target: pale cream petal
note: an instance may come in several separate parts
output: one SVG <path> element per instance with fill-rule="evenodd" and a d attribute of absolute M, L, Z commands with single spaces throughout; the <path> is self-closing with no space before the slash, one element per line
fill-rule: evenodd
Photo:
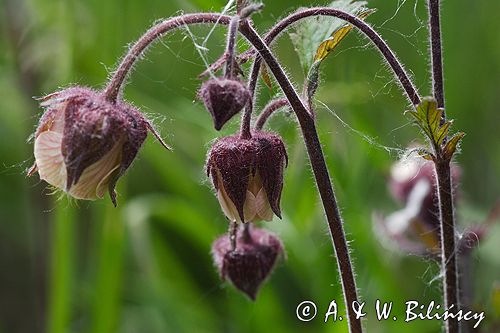
<path fill-rule="evenodd" d="M 248 185 L 248 190 L 255 196 L 257 195 L 259 191 L 262 187 L 262 183 L 260 175 L 258 171 L 257 171 L 254 176 L 250 175 Z"/>
<path fill-rule="evenodd" d="M 38 171 L 41 179 L 54 186 L 59 188 L 64 189 L 66 184 L 66 170 L 63 159 L 61 148 L 62 138 L 62 134 L 52 131 L 47 131 L 42 133 L 35 139 L 34 148 L 35 161 L 38 168 Z"/>
<path fill-rule="evenodd" d="M 247 191 L 245 201 L 243 209 L 244 209 L 244 212 L 245 222 L 253 222 L 256 217 L 257 212 L 255 204 L 256 204 L 256 199 L 252 192 L 251 193 L 248 189 Z"/>
<path fill-rule="evenodd" d="M 267 221 L 271 221 L 273 218 L 273 212 L 270 205 L 267 195 L 264 189 L 265 188 L 261 188 L 256 197 L 255 204 L 255 208 L 258 218 Z"/>
<path fill-rule="evenodd" d="M 68 193 L 72 196 L 79 199 L 94 200 L 98 198 L 102 198 L 111 179 L 111 174 L 120 167 L 121 157 L 122 141 L 119 141 L 107 154 L 98 161 L 85 169 L 77 183 L 73 185 Z"/>
<path fill-rule="evenodd" d="M 217 192 L 217 196 L 222 209 L 227 218 L 232 222 L 236 221 L 237 222 L 241 222 L 241 220 L 237 211 L 236 207 L 230 198 L 229 198 L 222 185 L 219 185 L 219 188 Z"/>

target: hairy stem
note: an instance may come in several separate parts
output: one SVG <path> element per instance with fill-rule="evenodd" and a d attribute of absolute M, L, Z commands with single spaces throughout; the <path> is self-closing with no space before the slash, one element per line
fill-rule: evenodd
<path fill-rule="evenodd" d="M 432 85 L 434 96 L 435 97 L 439 108 L 444 108 L 445 105 L 444 100 L 443 73 L 442 54 L 440 19 L 440 0 L 429 0 L 429 24 L 431 47 L 432 71 Z M 445 114 L 443 111 L 443 119 L 445 119 Z"/>
<path fill-rule="evenodd" d="M 235 251 L 236 250 L 237 236 L 238 226 L 237 222 L 233 221 L 232 221 L 229 226 L 229 232 L 228 230 L 231 247 L 231 251 Z"/>
<path fill-rule="evenodd" d="M 250 93 L 250 97 L 249 102 L 246 106 L 242 116 L 241 122 L 242 134 L 244 129 L 250 129 L 250 125 L 253 111 L 253 107 L 255 100 L 255 91 L 260 69 L 261 64 L 261 60 L 260 56 L 256 56 L 256 57 L 252 65 L 251 72 L 248 82 L 247 87 Z"/>
<path fill-rule="evenodd" d="M 348 13 L 337 9 L 326 7 L 316 7 L 299 11 L 291 14 L 282 20 L 277 24 L 265 35 L 264 40 L 267 45 L 271 44 L 279 35 L 293 24 L 302 19 L 317 16 L 330 16 L 339 18 L 351 24 L 367 37 L 373 43 L 390 66 L 395 74 L 397 78 L 412 104 L 416 105 L 420 103 L 420 97 L 410 77 L 402 65 L 386 42 L 382 38 L 372 27 L 362 20 Z M 252 75 L 251 79 L 258 78 L 258 71 L 260 68 L 260 57 L 256 56 L 254 63 L 254 67 L 257 72 L 257 75 Z M 248 86 L 255 86 L 255 83 Z M 255 63 L 259 64 L 256 67 Z"/>
<path fill-rule="evenodd" d="M 279 98 L 274 100 L 273 100 L 267 104 L 257 120 L 254 126 L 256 130 L 261 130 L 266 122 L 273 113 L 283 107 L 288 105 L 288 100 L 285 98 Z"/>
<path fill-rule="evenodd" d="M 245 110 L 242 117 L 240 129 L 240 138 L 243 139 L 248 139 L 252 138 L 250 126 L 251 120 L 251 112 L 246 112 L 246 110 L 252 110 L 253 108 L 253 102 L 251 98 L 249 98 Z"/>
<path fill-rule="evenodd" d="M 231 17 L 214 13 L 195 13 L 193 14 L 187 14 L 171 18 L 161 22 L 152 27 L 142 35 L 136 43 L 130 48 L 113 74 L 104 90 L 104 94 L 108 101 L 115 103 L 122 91 L 128 76 L 135 63 L 146 49 L 153 43 L 170 31 L 179 27 L 191 24 L 212 23 L 217 23 L 226 25 L 230 23 Z"/>
<path fill-rule="evenodd" d="M 459 290 L 455 235 L 455 225 L 450 160 L 443 156 L 441 147 L 437 147 L 435 164 L 438 187 L 438 192 L 441 230 L 441 266 L 444 273 L 443 284 L 443 289 L 445 308 L 448 309 L 454 306 L 457 311 L 460 306 L 459 301 Z M 438 107 L 443 109 L 441 124 L 446 122 L 443 75 L 442 50 L 440 19 L 440 0 L 429 0 L 428 4 L 429 12 L 429 23 L 432 65 L 432 85 L 434 98 L 436 99 Z M 458 320 L 451 318 L 445 322 L 446 333 L 456 333 L 460 331 L 460 325 Z"/>
<path fill-rule="evenodd" d="M 377 32 L 372 27 L 362 20 L 350 14 L 340 10 L 327 7 L 315 7 L 302 10 L 291 14 L 276 24 L 264 37 L 265 44 L 270 45 L 279 35 L 293 24 L 303 19 L 315 16 L 330 16 L 339 18 L 351 24 L 364 34 L 373 43 L 390 66 L 402 87 L 406 93 L 408 98 L 413 105 L 418 105 L 420 102 L 420 97 L 417 90 L 410 77 L 392 50 Z M 255 90 L 258 78 L 262 60 L 260 56 L 256 54 L 252 67 L 248 85 L 249 90 L 253 100 L 255 95 Z M 252 106 L 247 106 L 241 121 L 250 121 L 253 110 Z M 251 50 L 242 55 L 242 59 L 248 59 L 255 50 Z"/>
<path fill-rule="evenodd" d="M 231 78 L 234 73 L 233 65 L 234 67 L 234 53 L 238 30 L 239 21 L 240 19 L 239 15 L 234 15 L 231 19 L 228 30 L 227 40 L 226 55 L 227 59 L 226 60 L 226 64 L 224 76 L 226 78 Z"/>
<path fill-rule="evenodd" d="M 458 285 L 457 264 L 455 238 L 455 228 L 452 185 L 450 166 L 450 161 L 435 161 L 438 189 L 439 207 L 441 226 L 441 263 L 444 274 L 444 300 L 446 309 L 453 307 L 458 311 Z M 455 333 L 459 332 L 459 323 L 457 319 L 453 318 L 449 318 L 445 323 L 447 333 Z"/>
<path fill-rule="evenodd" d="M 314 121 L 288 78 L 267 45 L 248 23 L 244 22 L 240 27 L 242 33 L 249 41 L 259 53 L 261 57 L 265 60 L 287 98 L 298 119 L 303 135 L 313 170 L 315 178 L 327 218 L 329 228 L 336 254 L 348 315 L 348 320 L 350 331 L 352 333 L 362 332 L 361 320 L 356 317 L 351 305 L 357 301 L 357 291 L 347 243 L 343 228 L 343 224 L 337 204 L 335 196 Z"/>

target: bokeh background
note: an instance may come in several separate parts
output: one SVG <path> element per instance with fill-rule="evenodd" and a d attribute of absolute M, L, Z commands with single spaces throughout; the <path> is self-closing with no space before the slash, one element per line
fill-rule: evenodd
<path fill-rule="evenodd" d="M 324 314 L 331 300 L 343 303 L 335 261 L 305 150 L 293 116 L 281 114 L 270 120 L 269 127 L 283 135 L 290 157 L 282 201 L 284 218 L 264 225 L 283 238 L 288 258 L 280 263 L 254 303 L 220 280 L 211 262 L 210 247 L 213 240 L 226 231 L 227 224 L 204 173 L 205 154 L 214 138 L 238 130 L 237 118 L 221 133 L 214 132 L 209 115 L 194 97 L 200 81 L 195 77 L 206 68 L 192 42 L 202 43 L 210 29 L 197 27 L 174 33 L 155 46 L 137 66 L 125 93 L 126 99 L 141 108 L 155 123 L 175 151 L 167 152 L 150 137 L 130 171 L 119 183 L 119 207 L 114 209 L 108 199 L 92 202 L 74 202 L 53 194 L 37 176 L 28 179 L 24 172 L 33 162 L 32 143 L 27 142 L 41 112 L 33 98 L 73 84 L 102 87 L 110 70 L 132 41 L 156 20 L 182 11 L 220 11 L 226 3 L 221 0 L 119 0 L 2 0 L 0 10 L 0 332 L 97 333 L 184 332 L 347 332 L 345 322 L 323 323 Z M 440 301 L 439 269 L 433 261 L 386 248 L 374 234 L 372 216 L 375 211 L 387 213 L 401 208 L 391 197 L 387 189 L 388 172 L 401 150 L 421 136 L 403 113 L 408 104 L 375 50 L 360 36 L 352 33 L 323 65 L 322 84 L 317 97 L 334 112 L 318 108 L 320 134 L 341 207 L 355 263 L 359 288 L 369 313 L 365 324 L 369 332 L 440 332 L 440 321 L 375 321 L 373 307 L 376 298 L 394 302 L 394 313 L 402 318 L 405 300 Z M 457 213 L 460 228 L 483 221 L 500 194 L 499 106 L 500 48 L 498 16 L 500 1 L 444 1 L 442 19 L 444 41 L 447 111 L 455 119 L 454 128 L 468 133 L 456 160 L 463 168 L 462 193 Z M 379 10 L 368 19 L 385 37 L 413 75 L 422 94 L 429 94 L 429 75 L 427 51 L 426 8 L 423 0 L 394 1 L 374 0 L 368 3 Z M 500 228 L 497 224 L 471 256 L 475 308 L 486 313 L 487 318 L 481 326 L 483 332 L 494 332 L 499 318 Z M 260 31 L 265 31 L 275 20 L 298 7 L 312 5 L 305 1 L 267 1 L 265 10 L 253 18 Z M 298 86 L 304 77 L 288 37 L 281 38 L 274 49 Z M 294 308 L 305 299 L 315 301 L 321 314 L 308 324 L 297 321 Z M 225 29 L 217 28 L 208 40 L 207 61 L 213 61 L 223 52 Z M 260 104 L 276 92 L 261 86 Z M 335 115 L 350 126 L 345 127 Z M 240 40 L 241 50 L 247 46 Z"/>

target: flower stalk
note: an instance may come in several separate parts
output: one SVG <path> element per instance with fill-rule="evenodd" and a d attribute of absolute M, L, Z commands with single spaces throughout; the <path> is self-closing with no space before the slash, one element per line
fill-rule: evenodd
<path fill-rule="evenodd" d="M 193 13 L 174 17 L 163 21 L 153 26 L 143 34 L 126 54 L 111 77 L 104 91 L 107 100 L 114 103 L 122 93 L 126 81 L 136 61 L 140 58 L 144 51 L 156 41 L 167 33 L 173 30 L 186 25 L 207 23 L 220 24 L 226 25 L 230 23 L 231 17 L 215 13 Z"/>
<path fill-rule="evenodd" d="M 432 73 L 432 88 L 439 108 L 444 108 L 444 90 L 443 75 L 442 52 L 441 32 L 440 21 L 440 0 L 429 0 L 429 19 L 430 41 L 431 51 Z M 445 114 L 443 111 L 443 119 L 445 119 Z"/>
<path fill-rule="evenodd" d="M 273 100 L 266 105 L 264 109 L 259 116 L 254 126 L 256 130 L 261 130 L 271 115 L 276 111 L 288 105 L 288 100 L 285 98 L 279 98 L 274 100 Z"/>
<path fill-rule="evenodd" d="M 228 29 L 227 45 L 226 50 L 226 63 L 224 77 L 228 79 L 232 78 L 234 74 L 234 69 L 235 61 L 234 57 L 236 40 L 237 39 L 238 27 L 240 20 L 240 15 L 236 15 L 231 18 Z"/>
<path fill-rule="evenodd" d="M 243 22 L 239 29 L 259 53 L 270 69 L 284 93 L 297 116 L 302 132 L 311 163 L 317 185 L 328 221 L 328 226 L 333 243 L 339 268 L 348 317 L 349 328 L 351 333 L 357 333 L 362 332 L 361 320 L 356 317 L 352 307 L 353 303 L 358 301 L 356 285 L 348 247 L 342 221 L 336 200 L 331 181 L 324 157 L 314 121 L 294 88 L 278 62 L 266 44 L 252 27 L 247 22 Z"/>
<path fill-rule="evenodd" d="M 435 165 L 438 188 L 439 208 L 441 235 L 441 268 L 444 272 L 443 283 L 443 288 L 445 308 L 455 307 L 456 311 L 460 307 L 459 300 L 458 265 L 457 264 L 455 234 L 455 222 L 453 202 L 453 187 L 451 174 L 450 161 L 442 152 L 441 146 L 436 154 Z M 443 74 L 442 50 L 440 19 L 440 0 L 429 0 L 428 4 L 429 12 L 429 23 L 431 52 L 432 74 L 432 86 L 434 98 L 436 99 L 438 108 L 442 109 L 441 120 L 441 124 L 446 124 L 446 119 Z M 454 318 L 450 318 L 445 324 L 446 333 L 456 333 L 460 331 L 460 323 Z M 444 143 L 448 140 L 445 136 Z"/>

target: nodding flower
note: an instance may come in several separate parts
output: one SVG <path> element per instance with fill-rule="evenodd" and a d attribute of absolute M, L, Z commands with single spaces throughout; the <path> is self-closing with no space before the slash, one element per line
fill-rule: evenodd
<path fill-rule="evenodd" d="M 118 179 L 124 174 L 135 158 L 149 131 L 159 138 L 152 126 L 137 109 L 130 105 L 120 101 L 113 103 L 109 101 L 100 93 L 85 87 L 73 87 L 49 95 L 41 99 L 41 105 L 45 110 L 34 135 L 34 149 L 35 163 L 27 174 L 32 175 L 37 172 L 42 180 L 78 199 L 91 200 L 102 198 L 107 190 L 114 205 L 116 205 L 115 185 Z"/>
<path fill-rule="evenodd" d="M 275 235 L 261 228 L 252 228 L 249 226 L 248 230 L 236 236 L 236 248 L 232 250 L 230 236 L 226 234 L 215 241 L 212 246 L 212 254 L 215 265 L 220 275 L 223 280 L 227 279 L 239 290 L 243 292 L 255 301 L 258 292 L 262 284 L 269 276 L 274 268 L 278 258 L 283 254 L 283 245 L 279 238 Z"/>
<path fill-rule="evenodd" d="M 376 225 L 382 232 L 378 234 L 393 241 L 404 251 L 416 254 L 438 254 L 440 250 L 440 233 L 439 210 L 437 203 L 437 195 L 436 180 L 433 162 L 420 159 L 398 161 L 392 166 L 388 185 L 392 195 L 395 199 L 404 204 L 403 208 L 385 217 L 377 216 Z M 460 177 L 460 168 L 452 163 L 452 177 L 455 189 Z"/>
<path fill-rule="evenodd" d="M 283 173 L 288 161 L 285 146 L 280 137 L 274 134 L 256 131 L 250 139 L 242 139 L 237 135 L 220 138 L 213 145 L 208 155 L 207 162 L 207 174 L 210 175 L 222 209 L 229 220 L 233 222 L 254 222 L 262 220 L 271 221 L 274 214 L 281 218 L 280 201 L 283 184 Z"/>
<path fill-rule="evenodd" d="M 242 110 L 245 105 L 250 101 L 250 94 L 245 84 L 238 79 L 220 78 L 212 78 L 203 83 L 198 93 L 198 97 L 203 101 L 205 106 L 212 116 L 215 129 L 220 130 L 224 125 L 228 121 L 236 114 Z"/>

